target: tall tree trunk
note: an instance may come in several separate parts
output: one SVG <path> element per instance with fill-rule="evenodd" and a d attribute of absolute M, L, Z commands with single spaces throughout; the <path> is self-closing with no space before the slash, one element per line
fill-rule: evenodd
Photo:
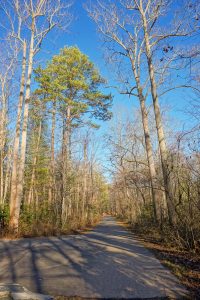
<path fill-rule="evenodd" d="M 151 187 L 152 200 L 153 204 L 155 221 L 159 223 L 160 223 L 161 219 L 160 211 L 161 211 L 160 199 L 157 187 L 157 176 L 156 172 L 154 159 L 153 154 L 153 150 L 151 141 L 149 128 L 148 121 L 148 115 L 145 103 L 145 97 L 144 97 L 142 88 L 140 84 L 140 79 L 137 73 L 133 60 L 131 60 L 132 66 L 132 68 L 134 75 L 137 87 L 138 95 L 140 103 L 140 105 L 142 120 L 144 135 L 145 142 L 145 146 L 147 157 L 148 162 Z"/>
<path fill-rule="evenodd" d="M 36 148 L 34 152 L 36 153 L 34 153 L 33 164 L 32 171 L 31 180 L 28 196 L 28 205 L 31 206 L 29 205 L 33 204 L 33 191 L 35 179 L 36 168 L 38 157 L 39 148 L 41 136 L 42 128 L 42 120 L 40 120 L 39 127 L 37 133 L 38 137 L 37 138 Z"/>
<path fill-rule="evenodd" d="M 0 152 L 0 206 L 3 205 L 4 205 L 3 197 L 4 191 L 4 182 L 3 177 L 4 179 L 3 164 L 3 154 L 1 150 Z"/>
<path fill-rule="evenodd" d="M 24 40 L 23 49 L 23 53 L 22 70 L 20 86 L 19 102 L 18 103 L 17 118 L 15 134 L 13 149 L 13 162 L 11 176 L 11 182 L 10 203 L 10 224 L 9 222 L 10 229 L 14 229 L 15 227 L 15 220 L 17 216 L 16 213 L 17 189 L 18 173 L 19 161 L 19 157 L 20 133 L 20 128 L 22 115 L 22 111 L 24 98 L 25 80 L 26 70 L 26 50 L 27 46 L 25 41 Z"/>
<path fill-rule="evenodd" d="M 71 192 L 70 184 L 71 170 L 71 118 L 71 107 L 68 105 L 66 113 L 66 119 L 64 115 L 63 133 L 63 137 L 62 156 L 62 162 L 63 166 L 62 173 L 62 225 L 63 227 L 65 223 L 67 218 L 71 215 L 71 207 L 72 207 L 70 191 Z"/>
<path fill-rule="evenodd" d="M 4 187 L 4 152 L 2 147 L 1 146 L 0 155 L 0 205 L 4 205 L 3 201 Z"/>
<path fill-rule="evenodd" d="M 5 84 L 6 83 L 2 82 L 2 91 L 1 98 L 2 102 L 0 114 L 0 205 L 2 204 L 3 206 L 4 185 L 4 160 L 5 152 L 6 134 L 6 118 L 7 110 L 5 90 Z"/>
<path fill-rule="evenodd" d="M 62 227 L 64 227 L 66 220 L 66 179 L 67 181 L 66 176 L 66 124 L 65 115 L 63 118 L 63 130 L 62 147 L 62 162 L 61 175 L 62 179 L 61 188 L 61 221 Z"/>
<path fill-rule="evenodd" d="M 50 180 L 49 193 L 48 200 L 49 204 L 54 203 L 55 199 L 55 135 L 56 117 L 56 101 L 53 102 L 52 117 L 51 134 L 51 154 L 50 171 Z"/>
<path fill-rule="evenodd" d="M 6 148 L 7 134 L 7 128 L 8 118 L 7 114 L 8 106 L 8 73 L 11 67 L 12 67 L 12 63 L 10 65 L 4 75 L 3 77 L 1 74 L 1 99 L 0 120 L 0 204 L 4 205 L 4 201 L 5 181 L 5 173 L 6 161 L 8 166 L 9 160 L 4 158 L 7 156 L 5 146 Z"/>
<path fill-rule="evenodd" d="M 12 153 L 11 146 L 9 145 L 7 153 L 7 163 L 4 178 L 5 176 L 4 183 L 4 190 L 3 199 L 3 203 L 5 203 L 5 201 L 6 201 L 9 189 L 11 176 L 11 159 Z"/>
<path fill-rule="evenodd" d="M 83 183 L 82 200 L 82 221 L 84 222 L 87 217 L 87 211 L 86 213 L 85 208 L 87 208 L 87 171 L 88 173 L 87 167 L 88 163 L 87 150 L 87 138 L 86 138 L 83 145 L 84 149 L 83 148 L 84 156 L 83 173 Z"/>
<path fill-rule="evenodd" d="M 160 223 L 161 219 L 160 212 L 161 207 L 160 203 L 161 203 L 158 192 L 157 183 L 157 177 L 153 155 L 153 150 L 151 142 L 149 129 L 148 122 L 148 117 L 147 110 L 145 105 L 145 101 L 143 95 L 139 95 L 140 101 L 140 106 L 141 110 L 143 127 L 145 139 L 145 142 L 147 157 L 149 168 L 151 186 L 152 198 L 153 205 L 154 211 L 154 215 L 156 222 Z"/>
<path fill-rule="evenodd" d="M 67 111 L 67 122 L 66 126 L 67 134 L 67 155 L 66 159 L 67 165 L 67 170 L 66 170 L 68 174 L 67 193 L 67 199 L 68 205 L 67 216 L 71 216 L 72 211 L 72 207 L 71 190 L 71 178 L 72 174 L 71 149 L 71 108 L 68 104 Z"/>
<path fill-rule="evenodd" d="M 31 85 L 31 79 L 33 66 L 34 48 L 33 50 L 34 45 L 35 27 L 35 19 L 33 16 L 32 23 L 32 27 L 30 45 L 29 52 L 28 69 L 26 87 L 25 101 L 24 108 L 23 122 L 22 129 L 21 150 L 20 156 L 19 167 L 18 177 L 17 188 L 16 199 L 14 207 L 13 207 L 11 216 L 10 221 L 10 227 L 16 232 L 18 231 L 18 227 L 20 210 L 21 203 L 23 191 L 24 178 L 25 160 L 26 155 L 27 133 L 28 122 L 29 108 L 30 95 L 31 89 L 30 91 Z"/>
<path fill-rule="evenodd" d="M 176 224 L 176 217 L 175 206 L 173 200 L 172 183 L 171 183 L 167 160 L 168 160 L 168 150 L 166 144 L 165 136 L 163 128 L 161 114 L 159 105 L 159 101 L 157 91 L 154 68 L 153 65 L 151 48 L 149 38 L 146 16 L 141 5 L 141 14 L 143 23 L 145 43 L 149 74 L 151 86 L 151 91 L 153 102 L 155 118 L 160 152 L 162 168 L 165 190 L 167 205 L 168 207 L 169 221 L 172 226 Z"/>

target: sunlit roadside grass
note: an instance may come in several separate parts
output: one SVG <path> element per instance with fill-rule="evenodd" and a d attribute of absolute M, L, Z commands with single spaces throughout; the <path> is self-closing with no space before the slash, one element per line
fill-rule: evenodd
<path fill-rule="evenodd" d="M 124 227 L 132 233 L 134 238 L 138 240 L 147 248 L 154 253 L 154 254 L 160 261 L 163 265 L 170 269 L 173 274 L 178 277 L 181 283 L 187 288 L 191 295 L 190 299 L 195 300 L 200 299 L 200 256 L 196 253 L 180 249 L 176 246 L 174 246 L 171 242 L 161 238 L 159 231 L 154 228 L 148 228 L 148 230 L 142 230 L 137 227 L 131 226 L 128 222 L 118 219 L 118 224 Z"/>

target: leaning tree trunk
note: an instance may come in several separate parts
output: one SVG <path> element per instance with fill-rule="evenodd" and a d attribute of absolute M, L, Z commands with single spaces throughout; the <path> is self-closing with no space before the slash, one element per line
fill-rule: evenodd
<path fill-rule="evenodd" d="M 11 176 L 11 182 L 10 203 L 10 224 L 9 222 L 10 229 L 14 229 L 15 228 L 16 210 L 17 185 L 18 179 L 19 155 L 20 135 L 20 129 L 22 114 L 23 103 L 24 97 L 25 82 L 26 64 L 26 43 L 24 40 L 23 51 L 22 74 L 21 77 L 20 90 L 18 106 L 17 117 L 16 127 L 15 134 L 13 149 L 13 162 Z"/>
<path fill-rule="evenodd" d="M 141 10 L 141 12 L 143 23 L 145 43 L 147 60 L 148 64 L 148 68 L 151 86 L 151 91 L 153 102 L 155 118 L 160 152 L 162 168 L 166 198 L 168 208 L 169 220 L 169 221 L 172 226 L 176 224 L 176 217 L 175 206 L 173 200 L 172 183 L 171 183 L 167 160 L 168 160 L 168 149 L 167 149 L 165 137 L 162 122 L 161 114 L 159 105 L 159 101 L 157 91 L 154 68 L 153 65 L 151 49 L 149 38 L 147 22 L 145 14 L 143 10 Z"/>

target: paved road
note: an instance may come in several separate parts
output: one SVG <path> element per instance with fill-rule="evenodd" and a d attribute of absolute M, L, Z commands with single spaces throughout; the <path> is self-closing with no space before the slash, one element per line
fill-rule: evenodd
<path fill-rule="evenodd" d="M 13 241 L 0 241 L 0 283 L 19 283 L 34 292 L 58 295 L 77 296 L 88 298 L 126 298 L 139 299 L 159 297 L 159 299 L 166 296 L 179 297 L 182 299 L 186 291 L 179 283 L 177 279 L 166 269 L 160 263 L 154 256 L 137 241 L 122 227 L 118 225 L 112 217 L 105 217 L 101 223 L 94 230 L 82 235 L 75 235 L 60 237 L 24 239 Z"/>

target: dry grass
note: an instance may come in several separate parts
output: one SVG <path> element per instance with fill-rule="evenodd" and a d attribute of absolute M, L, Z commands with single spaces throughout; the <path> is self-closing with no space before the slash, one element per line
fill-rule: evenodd
<path fill-rule="evenodd" d="M 155 242 L 151 242 L 143 238 L 139 238 L 147 248 L 154 252 L 155 256 L 160 260 L 162 264 L 169 268 L 179 279 L 186 287 L 190 292 L 192 296 L 192 299 L 200 299 L 200 257 L 195 254 L 186 252 L 182 250 L 178 250 L 175 248 L 160 244 Z"/>
<path fill-rule="evenodd" d="M 197 253 L 191 252 L 175 247 L 171 244 L 162 239 L 159 232 L 155 228 L 151 230 L 148 227 L 148 230 L 144 231 L 140 229 L 131 227 L 129 223 L 119 220 L 118 223 L 123 226 L 128 230 L 134 233 L 134 237 L 135 237 L 147 248 L 151 251 L 153 251 L 154 255 L 160 260 L 162 264 L 169 268 L 173 274 L 177 276 L 182 284 L 188 289 L 191 295 L 191 300 L 200 299 L 200 257 Z"/>
<path fill-rule="evenodd" d="M 8 228 L 4 228 L 4 229 L 0 231 L 0 238 L 9 239 L 27 238 L 40 237 L 59 236 L 63 235 L 76 234 L 82 234 L 91 230 L 100 222 L 101 218 L 95 218 L 92 223 L 90 222 L 80 222 L 78 223 L 74 221 L 69 223 L 64 229 L 60 228 L 54 224 L 41 222 L 39 221 L 35 222 L 28 226 L 24 223 L 20 225 L 19 230 L 17 234 L 14 233 L 9 231 Z"/>

